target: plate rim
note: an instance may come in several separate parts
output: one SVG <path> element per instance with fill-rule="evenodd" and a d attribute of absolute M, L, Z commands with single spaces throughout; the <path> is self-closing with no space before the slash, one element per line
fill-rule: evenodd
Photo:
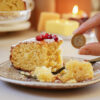
<path fill-rule="evenodd" d="M 83 87 L 94 84 L 100 82 L 100 78 L 93 80 L 93 79 L 86 81 L 75 83 L 52 83 L 46 82 L 32 81 L 25 81 L 12 79 L 4 77 L 0 75 L 0 80 L 5 82 L 18 85 L 30 87 L 34 87 L 38 88 L 36 87 L 40 88 L 43 87 L 41 88 L 46 88 L 47 87 L 53 89 L 61 89 L 76 88 Z M 3 62 L 0 64 L 0 66 L 3 64 L 5 64 L 9 62 L 10 64 L 10 60 L 7 60 Z M 71 57 L 74 58 L 76 57 Z"/>

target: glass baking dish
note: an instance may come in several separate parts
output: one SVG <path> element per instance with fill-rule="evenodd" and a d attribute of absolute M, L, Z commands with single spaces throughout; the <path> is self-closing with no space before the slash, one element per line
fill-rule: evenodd
<path fill-rule="evenodd" d="M 26 21 L 30 18 L 31 14 L 31 12 L 34 8 L 34 1 L 32 0 L 24 0 L 26 4 L 26 10 L 20 11 L 0 11 L 0 24 L 6 24 L 17 23 L 21 22 Z"/>

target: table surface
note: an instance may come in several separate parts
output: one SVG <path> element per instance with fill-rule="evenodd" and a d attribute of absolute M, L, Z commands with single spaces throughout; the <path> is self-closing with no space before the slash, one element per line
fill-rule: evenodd
<path fill-rule="evenodd" d="M 14 85 L 10 84 L 0 81 L 0 100 L 20 100 L 18 99 L 25 100 L 84 100 L 82 99 L 89 100 L 96 100 L 100 98 L 100 83 L 95 84 L 84 88 L 75 89 L 65 90 L 48 90 L 38 89 L 30 88 L 19 86 Z M 34 37 L 38 33 L 33 30 L 26 30 L 28 31 L 19 32 L 5 33 L 8 35 L 0 36 L 0 63 L 9 59 L 9 54 L 11 45 L 17 43 L 19 41 Z M 72 47 L 70 41 L 71 40 L 66 39 L 63 44 L 63 56 L 68 56 L 84 58 L 88 59 L 95 58 L 95 56 L 86 56 L 78 55 L 78 50 Z M 87 41 L 90 42 L 95 41 L 95 39 L 91 38 Z"/>

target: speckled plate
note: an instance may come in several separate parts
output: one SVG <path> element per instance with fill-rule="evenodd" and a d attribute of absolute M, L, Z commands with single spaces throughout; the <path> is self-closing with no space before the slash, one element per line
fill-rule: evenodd
<path fill-rule="evenodd" d="M 77 83 L 53 83 L 39 82 L 34 79 L 30 78 L 23 77 L 19 72 L 19 70 L 14 69 L 11 65 L 10 61 L 7 61 L 1 64 L 0 65 L 0 80 L 5 81 L 3 82 L 7 82 L 9 83 L 18 85 L 25 86 L 33 88 L 37 88 L 48 89 L 65 89 L 78 88 L 88 86 L 94 84 L 98 82 L 100 82 L 100 64 L 99 62 L 97 63 L 93 66 L 94 70 L 94 78 L 91 80 L 86 81 Z M 64 59 L 65 62 L 69 60 L 67 59 L 77 59 L 75 58 L 68 58 L 68 57 Z"/>

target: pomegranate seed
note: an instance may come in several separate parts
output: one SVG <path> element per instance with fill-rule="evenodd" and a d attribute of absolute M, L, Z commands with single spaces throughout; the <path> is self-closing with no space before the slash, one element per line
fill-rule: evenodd
<path fill-rule="evenodd" d="M 52 34 L 50 34 L 49 36 L 48 34 L 48 39 L 52 39 Z"/>
<path fill-rule="evenodd" d="M 58 37 L 55 35 L 51 36 L 53 35 L 51 34 L 46 33 L 45 35 L 40 35 L 36 36 L 36 40 L 41 41 L 45 39 L 55 39 L 53 40 L 58 41 Z"/>
<path fill-rule="evenodd" d="M 58 37 L 55 35 L 54 34 L 53 39 L 56 41 L 58 41 Z"/>
<path fill-rule="evenodd" d="M 49 34 L 47 32 L 45 35 L 45 39 L 48 39 Z"/>
<path fill-rule="evenodd" d="M 45 35 L 42 35 L 42 38 L 45 39 Z"/>
<path fill-rule="evenodd" d="M 58 41 L 58 37 L 57 37 L 53 39 L 56 41 Z"/>
<path fill-rule="evenodd" d="M 43 40 L 42 35 L 38 35 L 40 36 L 36 36 L 36 40 L 41 41 Z"/>

